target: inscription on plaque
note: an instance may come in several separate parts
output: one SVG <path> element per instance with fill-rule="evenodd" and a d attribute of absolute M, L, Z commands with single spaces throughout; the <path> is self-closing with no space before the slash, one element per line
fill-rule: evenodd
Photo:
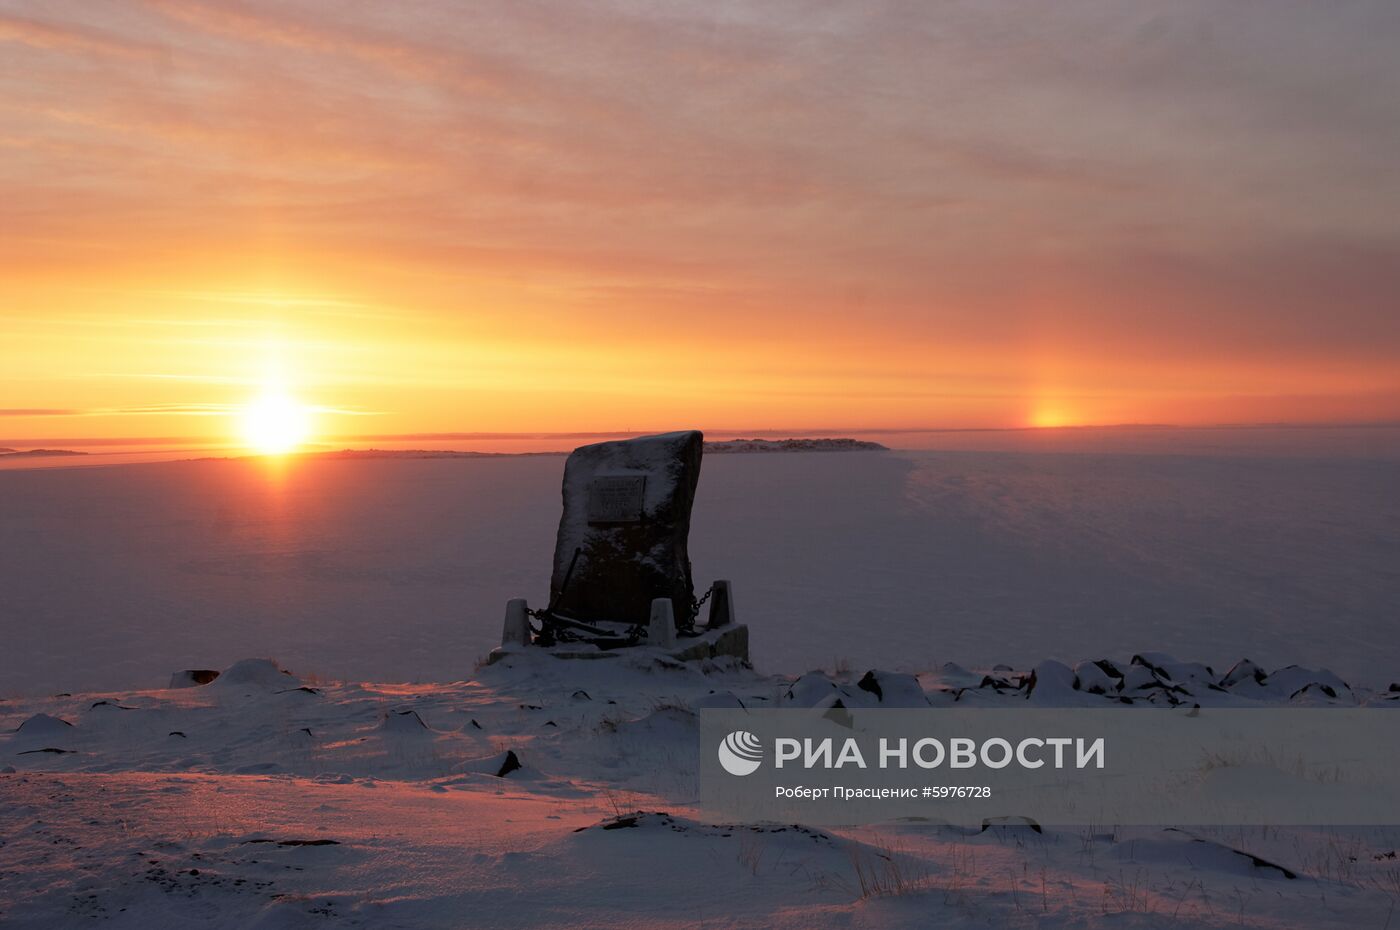
<path fill-rule="evenodd" d="M 645 484 L 645 475 L 621 475 L 617 476 L 598 476 L 593 478 L 589 485 L 587 521 L 592 524 L 638 523 L 642 520 Z"/>

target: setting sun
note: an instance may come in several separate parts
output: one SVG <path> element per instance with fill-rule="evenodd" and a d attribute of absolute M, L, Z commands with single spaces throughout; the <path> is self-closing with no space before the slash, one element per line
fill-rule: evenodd
<path fill-rule="evenodd" d="M 281 454 L 289 451 L 306 441 L 310 431 L 310 410 L 284 393 L 269 391 L 250 402 L 242 411 L 242 436 L 247 445 L 263 454 Z"/>
<path fill-rule="evenodd" d="M 1041 407 L 1033 412 L 1029 425 L 1034 428 L 1057 428 L 1071 425 L 1071 419 L 1065 411 L 1054 407 Z"/>

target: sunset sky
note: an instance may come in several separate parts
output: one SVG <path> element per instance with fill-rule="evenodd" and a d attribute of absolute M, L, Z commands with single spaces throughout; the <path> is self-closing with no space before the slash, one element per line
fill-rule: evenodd
<path fill-rule="evenodd" d="M 998 2 L 242 2 L 0 2 L 0 438 L 230 437 L 243 407 L 271 391 L 310 407 L 318 435 L 667 428 L 976 427 L 1137 422 L 1363 422 L 1400 420 L 1400 5 L 1393 2 Z"/>

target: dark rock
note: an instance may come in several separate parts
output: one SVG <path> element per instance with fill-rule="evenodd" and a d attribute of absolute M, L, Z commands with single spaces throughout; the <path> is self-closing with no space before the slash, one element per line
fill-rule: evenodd
<path fill-rule="evenodd" d="M 1219 682 L 1222 687 L 1229 688 L 1244 681 L 1252 679 L 1255 683 L 1262 684 L 1266 681 L 1267 675 L 1264 670 L 1246 658 L 1239 661 L 1227 672 Z"/>
<path fill-rule="evenodd" d="M 1019 827 L 1025 827 L 1037 834 L 1043 834 L 1043 827 L 1032 818 L 1022 815 L 1006 815 L 984 818 L 981 823 L 981 828 L 978 832 L 984 832 L 993 828 L 1001 828 L 1009 830 Z"/>
<path fill-rule="evenodd" d="M 589 622 L 612 621 L 646 624 L 653 598 L 670 597 L 678 624 L 689 621 L 694 590 L 688 547 L 691 511 L 699 478 L 704 436 L 696 430 L 586 445 L 575 450 L 566 462 L 563 484 L 563 513 L 558 530 L 550 596 L 559 613 Z"/>
<path fill-rule="evenodd" d="M 513 750 L 507 750 L 503 761 L 499 769 L 496 773 L 498 777 L 503 777 L 513 771 L 523 768 L 522 764 Z"/>
<path fill-rule="evenodd" d="M 177 672 L 173 674 L 168 687 L 172 689 L 202 686 L 210 683 L 220 676 L 219 670 L 203 669 L 191 669 Z"/>
<path fill-rule="evenodd" d="M 1122 672 L 1108 659 L 1095 660 L 1093 664 L 1099 668 L 1104 674 L 1110 677 L 1121 679 L 1124 677 Z"/>
<path fill-rule="evenodd" d="M 619 816 L 612 820 L 604 823 L 600 826 L 602 830 L 613 830 L 627 828 L 636 828 L 641 814 L 633 815 Z"/>

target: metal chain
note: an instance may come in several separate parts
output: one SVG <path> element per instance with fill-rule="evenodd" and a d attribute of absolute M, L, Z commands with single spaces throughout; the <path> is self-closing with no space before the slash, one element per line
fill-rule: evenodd
<path fill-rule="evenodd" d="M 698 617 L 701 607 L 711 598 L 717 586 L 713 583 L 708 590 L 699 598 L 692 597 L 691 619 L 693 620 Z"/>

